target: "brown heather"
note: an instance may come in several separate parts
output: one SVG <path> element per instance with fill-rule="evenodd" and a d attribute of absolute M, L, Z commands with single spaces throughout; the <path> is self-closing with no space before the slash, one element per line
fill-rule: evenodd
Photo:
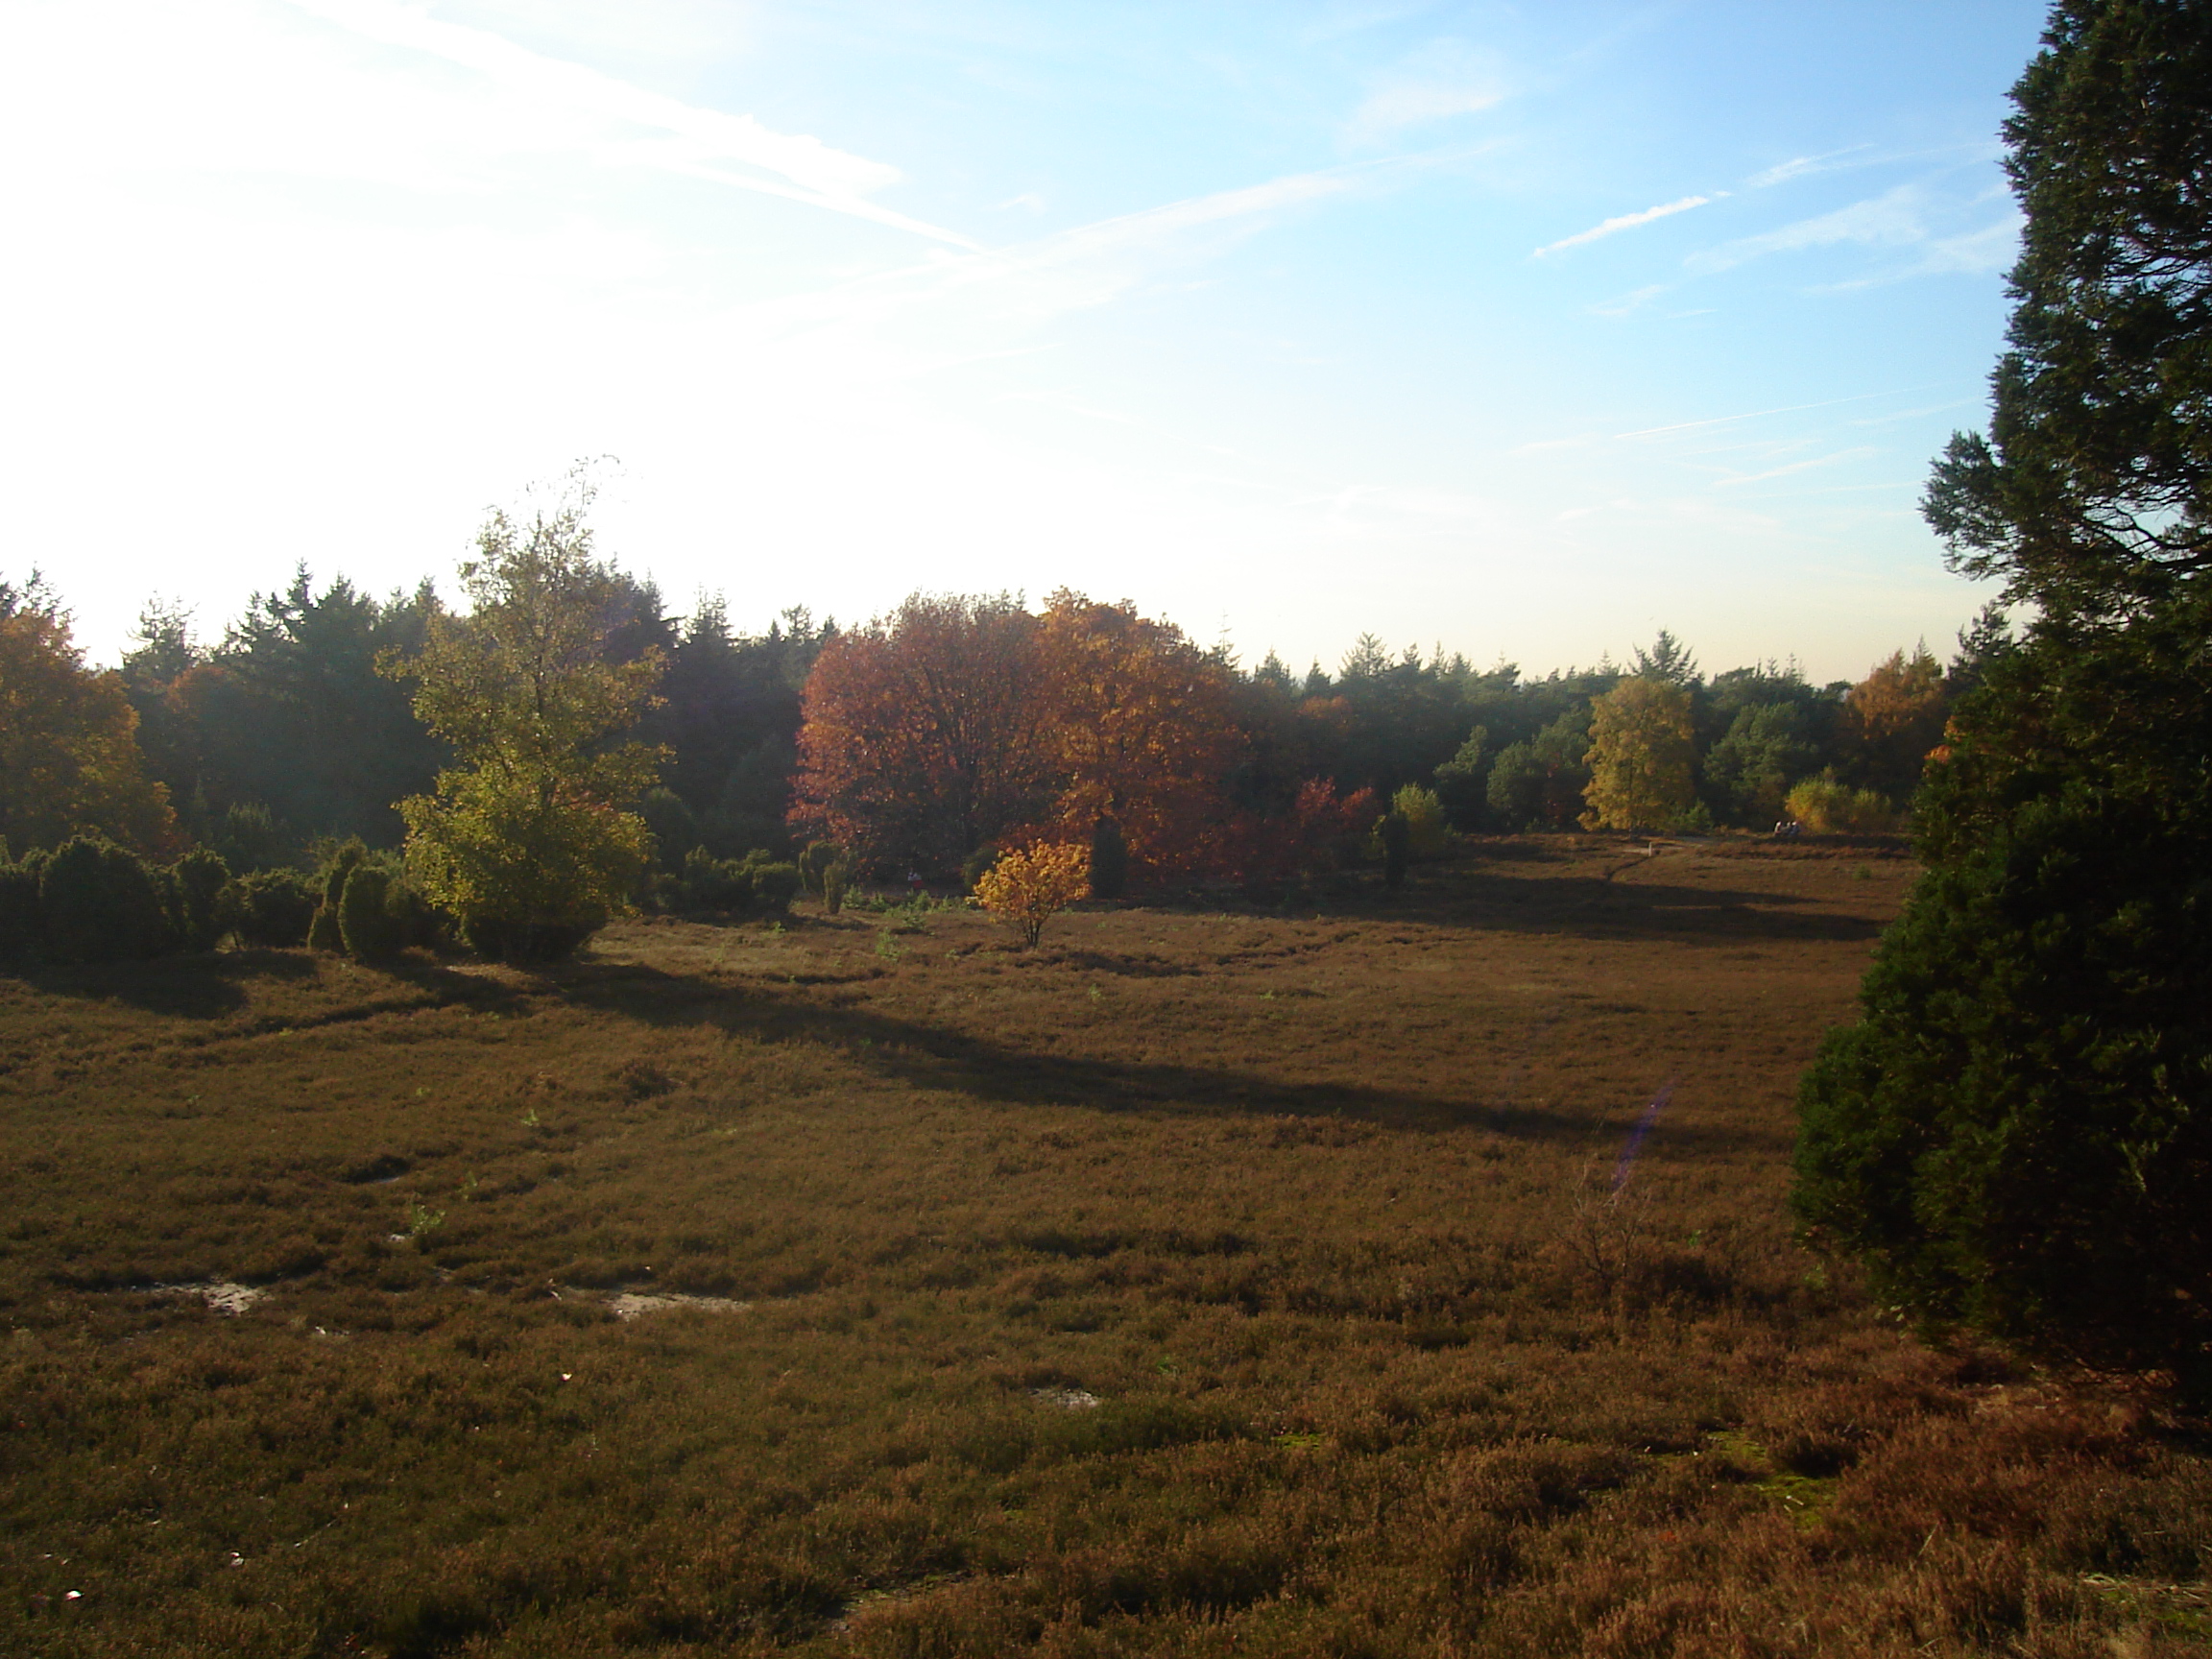
<path fill-rule="evenodd" d="M 1791 1242 L 1784 1210 L 1794 1077 L 1853 987 L 1913 870 L 1881 850 L 1717 843 L 1645 859 L 1599 839 L 1484 844 L 1403 893 L 1280 915 L 1136 907 L 1064 914 L 1034 952 L 979 914 L 801 916 L 782 928 L 624 924 L 582 962 L 541 974 L 404 958 L 389 969 L 257 951 L 0 981 L 0 1095 L 8 1203 L 0 1255 L 0 1651 L 45 1654 L 600 1653 L 1488 1655 L 2171 1654 L 2205 1650 L 2212 1461 L 2148 1392 L 2014 1370 L 1985 1352 L 1926 1348 Z M 1625 1131 L 1673 1083 L 1621 1197 L 1607 1198 Z M 264 1292 L 235 1315 L 180 1287 L 219 1281 Z M 616 1294 L 717 1298 L 614 1315 Z"/>

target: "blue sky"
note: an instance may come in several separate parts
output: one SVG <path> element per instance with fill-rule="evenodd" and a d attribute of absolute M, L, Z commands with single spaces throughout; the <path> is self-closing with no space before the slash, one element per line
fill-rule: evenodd
<path fill-rule="evenodd" d="M 712 588 L 748 628 L 793 603 L 854 619 L 919 589 L 1122 596 L 1243 656 L 1334 661 L 1360 632 L 1540 670 L 1625 652 L 1669 626 L 1712 668 L 1795 654 L 1817 679 L 1850 676 L 1919 637 L 1940 650 L 1987 594 L 1947 575 L 1914 507 L 1930 459 L 1953 428 L 1981 423 L 2018 222 L 1997 163 L 2005 92 L 2036 44 L 2034 4 L 1310 5 L 709 4 L 702 0 L 13 0 L 0 14 L 0 197 L 13 255 L 0 265 L 0 455 L 12 535 L 0 567 L 44 566 L 95 657 L 112 661 L 150 592 L 186 601 L 208 635 L 301 560 L 379 589 L 449 574 L 486 509 L 599 455 L 601 546 L 658 578 L 679 607 Z"/>

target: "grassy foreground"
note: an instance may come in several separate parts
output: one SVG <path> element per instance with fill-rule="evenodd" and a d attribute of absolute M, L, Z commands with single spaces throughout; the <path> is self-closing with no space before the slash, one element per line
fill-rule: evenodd
<path fill-rule="evenodd" d="M 1400 897 L 1282 916 L 1131 908 L 1061 917 L 1027 954 L 978 915 L 796 917 L 779 928 L 624 924 L 581 962 L 545 975 L 414 959 L 389 972 L 272 951 L 0 980 L 0 1651 L 41 1654 L 2171 1654 L 2211 1644 L 2212 1458 L 2146 1394 L 2054 1383 L 1977 1351 L 1930 1352 L 1791 1242 L 1784 1209 L 1794 1080 L 1913 875 L 1905 859 L 1867 851 L 1721 843 L 1636 857 L 1618 842 L 1491 843 Z M 1625 1137 L 1655 1098 L 1648 1135 L 1614 1194 Z"/>

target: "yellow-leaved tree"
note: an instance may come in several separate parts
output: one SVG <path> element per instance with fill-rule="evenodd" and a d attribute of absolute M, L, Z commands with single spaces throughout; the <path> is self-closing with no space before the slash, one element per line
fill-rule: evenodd
<path fill-rule="evenodd" d="M 435 793 L 403 800 L 409 873 L 428 899 L 453 913 L 472 950 L 506 959 L 543 959 L 569 954 L 624 904 L 651 857 L 650 831 L 632 806 L 655 780 L 664 751 L 641 743 L 608 743 L 652 707 L 662 656 L 652 647 L 628 662 L 608 660 L 607 636 L 623 618 L 613 570 L 591 558 L 588 485 L 575 480 L 552 512 L 538 511 L 526 526 L 495 511 L 478 537 L 478 557 L 460 567 L 469 613 L 434 614 L 420 657 L 383 661 L 383 672 L 420 682 L 413 705 L 419 718 L 454 747 L 460 764 L 439 774 Z"/>
<path fill-rule="evenodd" d="M 1589 809 L 1581 816 L 1584 827 L 1622 830 L 1668 829 L 1695 803 L 1693 772 L 1695 757 L 1692 705 L 1686 689 L 1656 676 L 1641 675 L 1626 680 L 1592 702 L 1591 743 L 1584 759 L 1593 774 L 1583 792 Z"/>
<path fill-rule="evenodd" d="M 1074 844 L 1044 844 L 1004 854 L 974 883 L 975 898 L 985 908 L 1007 918 L 1022 931 L 1026 946 L 1034 948 L 1048 918 L 1088 896 L 1089 848 Z"/>

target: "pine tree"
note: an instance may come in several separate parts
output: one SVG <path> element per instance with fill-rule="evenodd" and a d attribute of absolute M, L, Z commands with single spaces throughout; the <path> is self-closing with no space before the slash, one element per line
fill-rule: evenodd
<path fill-rule="evenodd" d="M 1925 508 L 1959 570 L 1996 578 L 2034 614 L 2019 643 L 1991 641 L 1929 763 L 1914 828 L 1928 874 L 1880 950 L 1862 993 L 1863 1022 L 1831 1036 L 1804 1084 L 1795 1207 L 1815 1237 L 1862 1258 L 1882 1299 L 1936 1322 L 1960 1322 L 2038 1352 L 2115 1366 L 2162 1367 L 2212 1396 L 2212 5 L 2200 0 L 2063 0 L 2014 95 L 2008 167 L 2028 218 L 2008 352 L 1997 369 L 1990 433 L 1957 437 L 1936 467 Z"/>

